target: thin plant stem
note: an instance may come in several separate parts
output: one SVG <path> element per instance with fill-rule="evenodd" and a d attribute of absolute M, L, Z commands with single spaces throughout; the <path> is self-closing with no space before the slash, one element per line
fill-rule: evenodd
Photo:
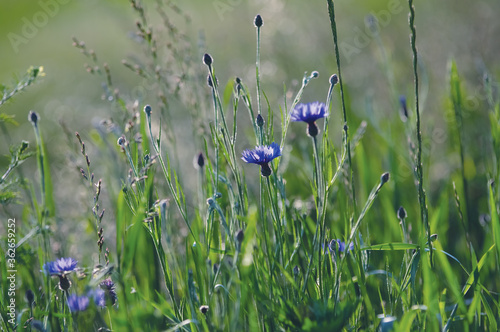
<path fill-rule="evenodd" d="M 264 194 L 263 179 L 264 178 L 260 177 L 259 182 L 260 183 L 259 187 L 260 211 L 260 215 L 262 219 L 262 225 L 264 233 L 264 240 L 265 246 L 266 260 L 268 264 L 268 268 L 270 272 L 271 270 L 271 264 L 270 260 L 271 256 L 269 251 L 268 232 L 267 222 L 264 205 Z"/>
<path fill-rule="evenodd" d="M 329 119 L 331 115 L 331 111 L 330 113 L 331 108 L 331 104 L 333 89 L 335 85 L 330 83 L 329 89 L 327 95 L 326 102 L 326 106 L 328 111 L 328 115 L 325 119 L 324 122 L 323 135 L 326 137 L 328 137 L 328 129 Z"/>
<path fill-rule="evenodd" d="M 216 83 L 215 76 L 213 73 L 212 67 L 210 65 L 209 68 L 209 75 L 211 75 L 212 83 L 213 87 L 212 90 L 212 94 L 214 109 L 214 118 L 215 124 L 214 128 L 215 135 L 218 135 L 219 128 L 219 124 L 217 106 Z M 216 137 L 215 142 L 215 177 L 214 196 L 218 191 L 218 185 L 219 163 L 219 141 Z"/>
<path fill-rule="evenodd" d="M 281 220 L 279 214 L 277 205 L 275 204 L 277 200 L 275 200 L 272 196 L 272 190 L 270 182 L 269 177 L 266 177 L 268 192 L 269 199 L 272 207 L 272 211 L 274 218 L 274 222 L 276 226 L 275 234 L 277 243 L 277 249 L 278 249 L 280 253 L 279 257 L 278 257 L 281 264 L 283 263 L 283 244 L 282 233 L 283 235 Z"/>
<path fill-rule="evenodd" d="M 39 254 L 40 265 L 43 266 L 42 262 L 49 262 L 49 253 L 50 241 L 47 234 L 46 219 L 48 213 L 46 203 L 46 190 L 45 173 L 44 164 L 45 158 L 43 146 L 43 142 L 38 124 L 39 119 L 37 113 L 30 113 L 30 120 L 34 128 L 37 144 L 37 150 L 38 164 L 40 175 L 41 198 L 42 202 L 41 206 L 41 211 L 38 211 L 38 226 L 40 229 L 42 234 L 43 254 Z M 51 293 L 50 280 L 50 274 L 44 274 L 44 276 L 48 302 L 48 306 L 50 306 Z"/>
<path fill-rule="evenodd" d="M 323 192 L 323 182 L 322 174 L 320 158 L 318 147 L 317 136 L 312 136 L 313 146 L 313 152 L 315 163 L 315 169 L 314 173 L 316 188 L 316 219 L 317 227 L 319 227 L 319 242 L 318 251 L 318 270 L 320 278 L 320 288 L 322 288 L 321 272 L 321 255 L 322 249 L 321 244 L 323 243 L 324 235 L 324 228 L 322 225 L 324 220 L 323 215 L 323 201 L 324 197 Z M 320 292 L 321 296 L 323 293 L 321 290 Z"/>
<path fill-rule="evenodd" d="M 261 97 L 260 76 L 260 32 L 261 26 L 257 27 L 257 37 L 256 58 L 256 80 L 257 98 L 258 114 L 261 114 Z"/>
<path fill-rule="evenodd" d="M 315 163 L 315 179 L 317 191 L 317 220 L 319 221 L 321 214 L 322 203 L 322 199 L 324 194 L 324 188 L 323 173 L 321 163 L 321 158 L 318 147 L 317 136 L 312 137 L 313 145 L 313 151 Z"/>
<path fill-rule="evenodd" d="M 350 236 L 349 234 L 348 240 L 345 241 L 345 247 L 347 251 L 353 242 L 362 221 L 368 210 L 369 210 L 378 194 L 383 186 L 389 179 L 388 173 L 382 174 L 381 180 L 378 185 L 373 188 L 355 224 L 351 229 Z M 338 298 L 338 291 L 340 288 L 340 283 L 341 279 L 339 274 L 339 278 L 337 278 L 334 289 L 335 301 L 335 307 L 339 299 Z M 339 265 L 338 271 L 342 271 L 343 264 L 347 255 L 343 255 Z M 387 175 L 387 177 L 384 176 Z"/>
<path fill-rule="evenodd" d="M 156 153 L 165 177 L 168 186 L 180 213 L 190 232 L 194 239 L 197 239 L 189 223 L 186 212 L 181 204 L 180 198 L 177 194 L 177 192 L 174 187 L 172 183 L 170 172 L 170 165 L 168 161 L 168 156 L 167 158 L 168 170 L 161 154 L 160 145 L 160 141 L 156 142 L 153 135 L 151 125 L 151 114 L 148 112 L 147 117 L 150 138 Z"/>
<path fill-rule="evenodd" d="M 283 116 L 282 133 L 282 140 L 280 146 L 280 147 L 282 151 L 285 143 L 285 140 L 289 125 L 291 116 L 291 112 L 299 102 L 301 98 L 305 88 L 309 83 L 312 79 L 318 77 L 311 74 L 310 76 L 305 75 L 302 81 L 302 85 L 298 92 L 297 93 L 293 101 L 291 106 L 287 112 L 288 113 Z"/>
<path fill-rule="evenodd" d="M 413 56 L 414 89 L 415 95 L 416 125 L 418 146 L 417 149 L 417 161 L 416 170 L 418 185 L 418 193 L 421 218 L 427 234 L 427 242 L 429 247 L 431 267 L 433 265 L 433 253 L 431 239 L 430 228 L 428 218 L 428 211 L 426 203 L 426 196 L 423 185 L 422 148 L 422 142 L 421 125 L 419 105 L 419 87 L 418 72 L 417 68 L 418 64 L 418 57 L 416 45 L 415 11 L 413 0 L 409 0 L 409 8 L 410 12 L 409 17 L 409 26 L 411 31 L 411 35 L 410 39 Z"/>
<path fill-rule="evenodd" d="M 343 85 L 338 44 L 337 29 L 335 18 L 335 10 L 333 0 L 327 0 L 329 14 L 334 44 L 336 60 L 338 76 L 338 80 L 340 87 L 341 100 L 342 106 L 342 110 L 344 125 L 344 134 L 346 142 L 347 152 L 347 157 L 349 169 L 349 173 L 351 188 L 352 196 L 353 212 L 356 213 L 356 198 L 351 156 L 350 145 L 349 131 L 347 115 L 345 103 Z"/>

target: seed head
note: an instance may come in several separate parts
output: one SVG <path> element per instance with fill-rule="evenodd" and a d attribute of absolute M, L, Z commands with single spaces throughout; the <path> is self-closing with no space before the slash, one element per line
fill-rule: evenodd
<path fill-rule="evenodd" d="M 204 157 L 202 153 L 200 152 L 195 158 L 195 162 L 194 164 L 196 169 L 200 169 L 204 167 L 205 163 Z"/>
<path fill-rule="evenodd" d="M 258 115 L 256 119 L 256 123 L 259 128 L 262 128 L 264 124 L 264 120 L 262 116 L 260 115 L 262 114 L 258 114 Z"/>
<path fill-rule="evenodd" d="M 262 17 L 258 14 L 258 16 L 257 14 L 254 20 L 254 23 L 255 27 L 260 28 L 262 25 L 263 27 L 263 21 Z"/>
<path fill-rule="evenodd" d="M 152 112 L 152 109 L 150 105 L 146 105 L 144 108 L 144 111 L 148 117 L 150 117 Z"/>
<path fill-rule="evenodd" d="M 208 74 L 207 79 L 207 84 L 209 87 L 213 87 L 212 76 L 211 74 Z M 216 76 L 214 74 L 216 86 L 218 84 L 218 80 Z"/>
<path fill-rule="evenodd" d="M 336 74 L 332 74 L 329 80 L 329 81 L 332 86 L 336 85 L 338 82 L 338 76 Z"/>
<path fill-rule="evenodd" d="M 117 141 L 117 143 L 118 145 L 123 147 L 125 145 L 126 141 L 125 137 L 123 136 L 121 136 Z"/>
<path fill-rule="evenodd" d="M 203 63 L 208 66 L 210 67 L 212 65 L 213 61 L 213 59 L 210 54 L 206 53 L 205 53 L 203 57 Z"/>
<path fill-rule="evenodd" d="M 29 142 L 23 140 L 19 149 L 19 153 L 21 154 L 24 153 L 29 146 Z"/>
<path fill-rule="evenodd" d="M 28 120 L 35 126 L 36 126 L 39 119 L 39 115 L 35 112 L 34 111 L 30 111 L 28 116 Z"/>
<path fill-rule="evenodd" d="M 405 219 L 407 215 L 406 211 L 402 205 L 398 210 L 397 215 L 400 220 Z"/>
<path fill-rule="evenodd" d="M 380 178 L 381 184 L 382 185 L 389 181 L 390 176 L 389 172 L 388 172 L 381 174 L 381 180 Z"/>
<path fill-rule="evenodd" d="M 211 197 L 209 198 L 208 198 L 206 202 L 207 202 L 207 205 L 211 208 L 215 207 L 215 200 Z"/>

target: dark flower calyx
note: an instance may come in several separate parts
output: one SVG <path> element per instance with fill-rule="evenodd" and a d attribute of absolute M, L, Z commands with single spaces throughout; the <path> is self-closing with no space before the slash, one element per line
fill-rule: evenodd
<path fill-rule="evenodd" d="M 335 74 L 334 74 L 330 77 L 329 81 L 332 86 L 336 85 L 338 82 L 338 76 Z"/>
<path fill-rule="evenodd" d="M 271 175 L 272 173 L 272 172 L 271 168 L 270 168 L 268 163 L 266 163 L 261 165 L 261 172 L 262 176 L 267 177 Z"/>
<path fill-rule="evenodd" d="M 390 176 L 389 172 L 385 172 L 387 173 L 383 173 L 381 177 L 381 184 L 384 184 L 389 181 L 390 177 Z"/>
<path fill-rule="evenodd" d="M 264 124 L 264 120 L 262 116 L 260 115 L 262 114 L 258 114 L 257 118 L 256 119 L 256 123 L 259 128 L 261 128 Z"/>
<path fill-rule="evenodd" d="M 210 54 L 206 53 L 205 53 L 203 57 L 203 63 L 208 66 L 211 66 L 212 62 L 213 64 L 213 59 Z"/>
<path fill-rule="evenodd" d="M 261 16 L 261 15 L 257 14 L 254 20 L 254 23 L 255 27 L 260 28 L 263 24 L 263 20 Z"/>
<path fill-rule="evenodd" d="M 399 219 L 405 219 L 407 215 L 406 211 L 402 205 L 398 210 L 397 214 Z"/>
<path fill-rule="evenodd" d="M 39 119 L 39 115 L 35 112 L 34 111 L 30 111 L 28 116 L 28 120 L 34 125 L 36 126 Z"/>
<path fill-rule="evenodd" d="M 201 168 L 203 168 L 205 164 L 205 162 L 203 154 L 201 152 L 198 154 L 197 161 L 197 166 Z"/>
<path fill-rule="evenodd" d="M 307 132 L 308 135 L 312 137 L 314 137 L 318 135 L 319 131 L 319 129 L 315 122 L 310 122 L 312 123 L 308 123 Z"/>
<path fill-rule="evenodd" d="M 59 276 L 60 281 L 59 282 L 59 288 L 62 290 L 67 291 L 71 286 L 71 281 L 64 275 L 60 275 L 62 276 Z"/>

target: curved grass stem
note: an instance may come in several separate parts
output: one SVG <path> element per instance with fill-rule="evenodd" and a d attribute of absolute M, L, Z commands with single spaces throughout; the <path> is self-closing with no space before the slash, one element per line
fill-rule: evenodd
<path fill-rule="evenodd" d="M 431 266 L 433 266 L 433 254 L 430 228 L 428 218 L 428 211 L 426 203 L 426 195 L 424 190 L 423 179 L 422 152 L 422 143 L 421 124 L 419 104 L 419 81 L 417 65 L 418 67 L 418 55 L 416 45 L 415 11 L 413 0 L 408 0 L 410 13 L 409 16 L 409 25 L 411 32 L 410 40 L 413 57 L 414 88 L 415 98 L 416 126 L 418 147 L 417 150 L 416 172 L 418 184 L 418 194 L 421 218 L 426 230 L 427 240 L 430 249 L 430 258 Z"/>
<path fill-rule="evenodd" d="M 352 203 L 353 213 L 356 214 L 356 200 L 355 187 L 352 166 L 350 143 L 348 123 L 346 108 L 345 103 L 343 85 L 338 42 L 336 21 L 335 18 L 335 10 L 333 0 L 327 0 L 330 21 L 334 44 L 336 60 L 338 76 L 338 81 L 340 86 L 340 90 L 342 106 L 342 110 L 344 125 L 344 136 L 346 144 L 347 150 L 347 157 L 349 169 L 349 181 L 351 185 L 352 199 Z"/>

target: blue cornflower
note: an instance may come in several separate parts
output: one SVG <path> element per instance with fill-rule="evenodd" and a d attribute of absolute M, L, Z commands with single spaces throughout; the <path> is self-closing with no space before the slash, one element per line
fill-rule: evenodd
<path fill-rule="evenodd" d="M 75 294 L 73 294 L 68 297 L 67 303 L 68 301 L 68 306 L 71 312 L 75 312 L 82 311 L 86 310 L 90 302 L 88 297 L 86 296 L 78 296 Z"/>
<path fill-rule="evenodd" d="M 92 297 L 94 301 L 95 304 L 100 307 L 105 307 L 106 305 L 105 291 L 100 288 L 95 288 L 97 289 L 92 290 L 88 293 L 88 297 Z"/>
<path fill-rule="evenodd" d="M 276 143 L 274 142 L 269 145 L 256 146 L 256 148 L 252 150 L 247 150 L 243 151 L 241 159 L 248 163 L 257 164 L 261 166 L 261 172 L 262 176 L 267 177 L 272 173 L 271 169 L 268 164 L 270 162 L 277 157 L 281 156 L 281 147 Z"/>
<path fill-rule="evenodd" d="M 330 252 L 335 253 L 340 252 L 348 252 L 353 250 L 354 248 L 354 243 L 351 242 L 348 249 L 346 250 L 346 246 L 345 242 L 344 242 L 339 239 L 332 239 L 328 245 Z"/>
<path fill-rule="evenodd" d="M 291 113 L 290 117 L 291 121 L 297 122 L 300 121 L 308 123 L 307 132 L 309 136 L 314 137 L 320 132 L 315 122 L 317 120 L 324 117 L 328 116 L 328 114 L 325 103 L 317 102 L 318 101 L 310 103 L 304 104 L 298 104 Z"/>
<path fill-rule="evenodd" d="M 102 307 L 106 305 L 108 299 L 112 305 L 116 304 L 117 298 L 116 290 L 114 282 L 109 278 L 108 278 L 100 282 L 98 289 L 94 290 L 92 294 L 96 305 L 100 306 Z"/>
<path fill-rule="evenodd" d="M 73 259 L 68 257 L 69 258 L 61 258 L 55 261 L 47 263 L 43 265 L 43 270 L 51 275 L 57 275 L 62 276 L 66 274 L 68 274 L 74 271 L 78 262 L 77 261 Z"/>

